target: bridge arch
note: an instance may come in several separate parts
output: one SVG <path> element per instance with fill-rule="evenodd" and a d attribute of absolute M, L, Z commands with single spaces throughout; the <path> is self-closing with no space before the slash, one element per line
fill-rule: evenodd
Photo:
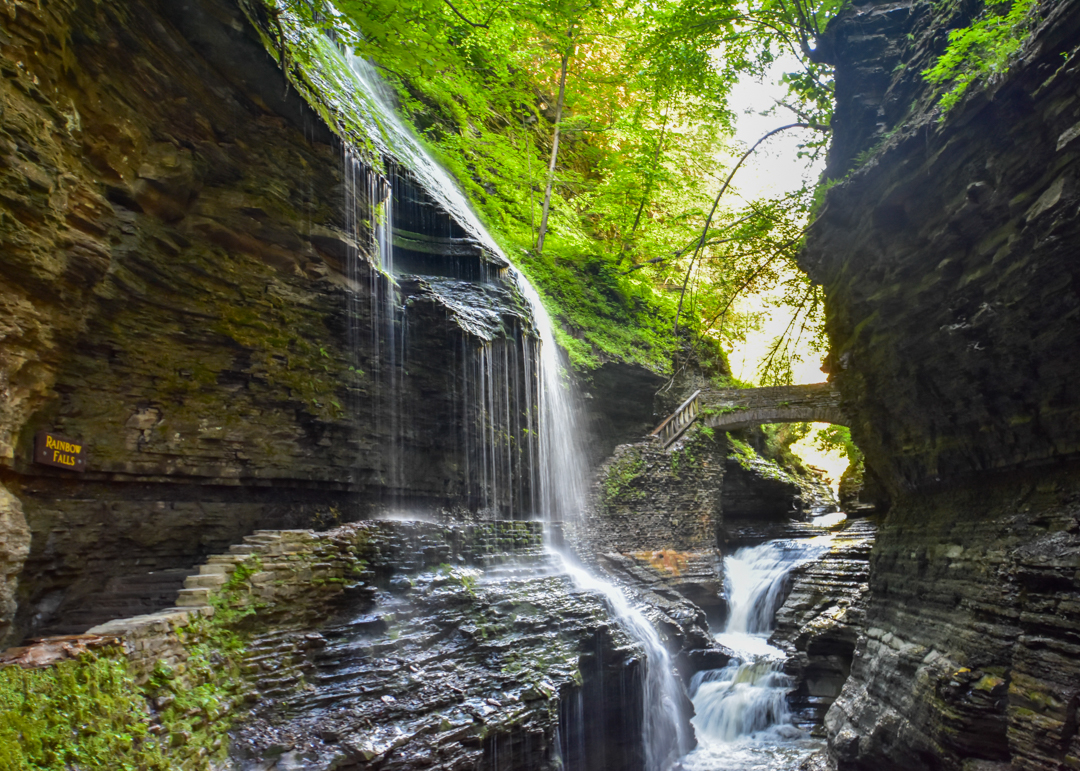
<path fill-rule="evenodd" d="M 742 429 L 770 423 L 821 422 L 847 426 L 850 422 L 841 409 L 839 392 L 831 383 L 742 389 L 703 389 L 696 392 L 651 433 L 663 448 L 669 446 L 695 422 L 723 431 Z"/>

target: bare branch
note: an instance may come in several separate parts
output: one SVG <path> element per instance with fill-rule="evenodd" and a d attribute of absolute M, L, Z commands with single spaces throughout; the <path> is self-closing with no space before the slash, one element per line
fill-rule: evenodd
<path fill-rule="evenodd" d="M 450 0 L 442 0 L 453 12 L 459 18 L 464 22 L 474 28 L 478 28 L 489 29 L 489 23 L 479 23 L 471 21 L 460 12 L 453 4 Z"/>
<path fill-rule="evenodd" d="M 765 141 L 778 133 L 794 128 L 815 128 L 814 124 L 800 122 L 786 125 L 772 130 L 764 135 L 742 155 L 729 174 L 717 195 L 711 210 L 708 216 L 696 249 L 687 271 L 682 287 L 674 325 L 674 334 L 677 334 L 686 290 L 694 265 L 703 246 L 711 223 L 719 204 L 721 198 L 728 188 L 735 174 L 750 155 Z"/>

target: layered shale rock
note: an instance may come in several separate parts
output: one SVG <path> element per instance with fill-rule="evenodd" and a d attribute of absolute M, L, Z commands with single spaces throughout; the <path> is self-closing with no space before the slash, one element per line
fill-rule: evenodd
<path fill-rule="evenodd" d="M 963 757 L 997 761 L 1017 769 L 1058 769 L 1075 764 L 1080 757 L 1076 726 L 1080 656 L 1076 577 L 1080 562 L 1080 493 L 1073 468 L 1071 481 L 1053 472 L 1019 473 L 970 485 L 954 491 L 913 497 L 886 518 L 872 560 L 871 591 L 866 621 L 866 637 L 857 650 L 851 679 L 827 718 L 832 750 L 842 768 L 862 768 L 873 762 L 884 768 L 960 768 Z"/>
<path fill-rule="evenodd" d="M 932 2 L 883 0 L 857 4 L 829 28 L 818 54 L 836 63 L 838 107 L 827 175 L 841 182 L 829 191 L 821 217 L 800 258 L 808 273 L 828 291 L 832 378 L 841 390 L 845 413 L 855 416 L 852 428 L 871 466 L 889 488 L 908 488 L 973 472 L 1055 459 L 1080 451 L 1080 395 L 1072 387 L 1067 353 L 1080 343 L 1073 253 L 1077 237 L 1075 177 L 1080 151 L 1073 53 L 1080 31 L 1076 2 L 1043 3 L 1045 21 L 1006 76 L 978 88 L 941 120 L 934 107 L 934 93 L 919 74 L 942 49 L 947 17 L 934 16 Z M 951 18 L 951 27 L 968 22 L 966 15 Z"/>
<path fill-rule="evenodd" d="M 481 473 L 483 447 L 470 439 L 483 407 L 472 383 L 484 351 L 504 369 L 487 371 L 508 380 L 523 373 L 534 346 L 530 319 L 513 287 L 498 280 L 502 267 L 474 243 L 466 245 L 471 265 L 487 265 L 490 283 L 455 289 L 452 278 L 394 282 L 373 266 L 370 203 L 358 182 L 373 172 L 345 154 L 322 118 L 299 97 L 238 5 L 228 1 L 100 3 L 67 0 L 53 4 L 9 3 L 4 6 L 0 54 L 0 450 L 0 483 L 15 498 L 0 505 L 0 636 L 67 631 L 134 610 L 131 586 L 155 583 L 153 594 L 206 556 L 259 527 L 325 526 L 358 516 L 360 496 L 371 507 L 507 509 L 506 496 L 495 500 Z M 42 428 L 72 437 L 86 447 L 86 473 L 74 474 L 31 463 L 33 436 Z M 524 397 L 500 412 L 517 417 L 529 408 Z M 20 573 L 17 618 L 11 628 L 16 573 Z M 450 260 L 456 243 L 427 250 Z M 434 237 L 419 233 L 414 241 L 430 247 Z M 447 216 L 428 218 L 453 231 Z"/>
<path fill-rule="evenodd" d="M 832 375 L 867 463 L 894 501 L 872 551 L 866 642 L 858 644 L 849 680 L 827 717 L 831 756 L 841 769 L 1058 769 L 1078 764 L 1076 682 L 1077 500 L 1075 456 L 1080 449 L 1080 395 L 1074 386 L 1080 331 L 1076 265 L 1080 106 L 1075 89 L 1080 38 L 1080 2 L 1039 3 L 1037 27 L 1007 72 L 977 86 L 943 119 L 933 107 L 936 97 L 919 74 L 943 51 L 949 27 L 965 26 L 983 3 L 937 4 L 921 0 L 873 0 L 855 3 L 831 24 L 816 54 L 835 64 L 838 101 L 828 175 L 837 180 L 800 259 L 827 295 Z"/>
<path fill-rule="evenodd" d="M 54 638 L 0 655 L 0 665 L 42 666 L 90 650 L 124 658 L 150 708 L 147 731 L 167 743 L 174 767 L 265 771 L 390 768 L 500 768 L 549 769 L 564 766 L 639 771 L 644 765 L 641 724 L 644 653 L 611 618 L 603 598 L 579 589 L 547 556 L 539 523 L 499 522 L 454 526 L 387 521 L 355 523 L 328 531 L 259 531 L 202 564 L 188 580 L 175 609 L 107 622 L 83 636 Z M 198 692 L 195 708 L 186 694 Z"/>
<path fill-rule="evenodd" d="M 449 532 L 431 526 L 383 523 L 358 553 L 366 561 L 366 583 L 349 587 L 325 623 L 316 624 L 318 643 L 293 666 L 291 681 L 284 682 L 273 664 L 274 636 L 253 646 L 270 654 L 256 657 L 266 675 L 260 685 L 263 700 L 232 737 L 235 769 L 503 768 L 548 769 L 559 763 L 627 770 L 641 768 L 641 685 L 643 653 L 609 617 L 604 603 L 595 595 L 577 590 L 568 576 L 546 573 L 539 526 L 522 523 L 483 524 Z"/>
<path fill-rule="evenodd" d="M 785 671 L 796 679 L 797 689 L 788 697 L 798 722 L 805 726 L 820 727 L 827 710 L 835 700 L 849 675 L 857 643 L 864 630 L 870 554 L 877 528 L 873 519 L 850 519 L 836 527 L 830 550 L 824 557 L 794 569 L 790 575 L 791 589 L 776 615 L 776 627 L 769 641 L 786 653 Z"/>

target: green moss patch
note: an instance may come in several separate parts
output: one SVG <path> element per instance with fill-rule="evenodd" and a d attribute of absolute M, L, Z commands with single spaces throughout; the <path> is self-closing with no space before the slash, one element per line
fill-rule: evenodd
<path fill-rule="evenodd" d="M 0 722 L 0 771 L 95 769 L 167 770 L 177 767 L 164 756 L 167 738 L 155 722 L 147 703 L 145 690 L 136 685 L 121 650 L 114 649 L 101 653 L 89 653 L 77 660 L 65 661 L 49 668 L 26 670 L 13 665 L 0 669 L 0 712 L 5 716 Z"/>

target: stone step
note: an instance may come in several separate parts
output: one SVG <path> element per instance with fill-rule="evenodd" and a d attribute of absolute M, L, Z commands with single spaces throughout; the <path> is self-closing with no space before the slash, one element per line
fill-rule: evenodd
<path fill-rule="evenodd" d="M 258 530 L 253 533 L 245 536 L 243 540 L 250 543 L 256 542 L 265 543 L 278 541 L 282 539 L 282 535 L 280 531 Z"/>
<path fill-rule="evenodd" d="M 223 564 L 234 565 L 238 562 L 238 557 L 234 554 L 220 554 L 209 556 L 204 564 L 211 565 Z"/>
<path fill-rule="evenodd" d="M 176 605 L 182 608 L 202 606 L 210 604 L 211 589 L 204 587 L 199 587 L 195 588 L 186 588 L 181 590 L 178 595 Z"/>
<path fill-rule="evenodd" d="M 202 574 L 188 577 L 185 583 L 185 589 L 191 589 L 200 587 L 215 588 L 222 586 L 229 580 L 229 576 L 223 573 L 218 574 Z"/>
<path fill-rule="evenodd" d="M 229 576 L 236 570 L 236 562 L 227 563 L 223 562 L 217 562 L 200 565 L 199 570 L 199 575 L 224 575 Z"/>

